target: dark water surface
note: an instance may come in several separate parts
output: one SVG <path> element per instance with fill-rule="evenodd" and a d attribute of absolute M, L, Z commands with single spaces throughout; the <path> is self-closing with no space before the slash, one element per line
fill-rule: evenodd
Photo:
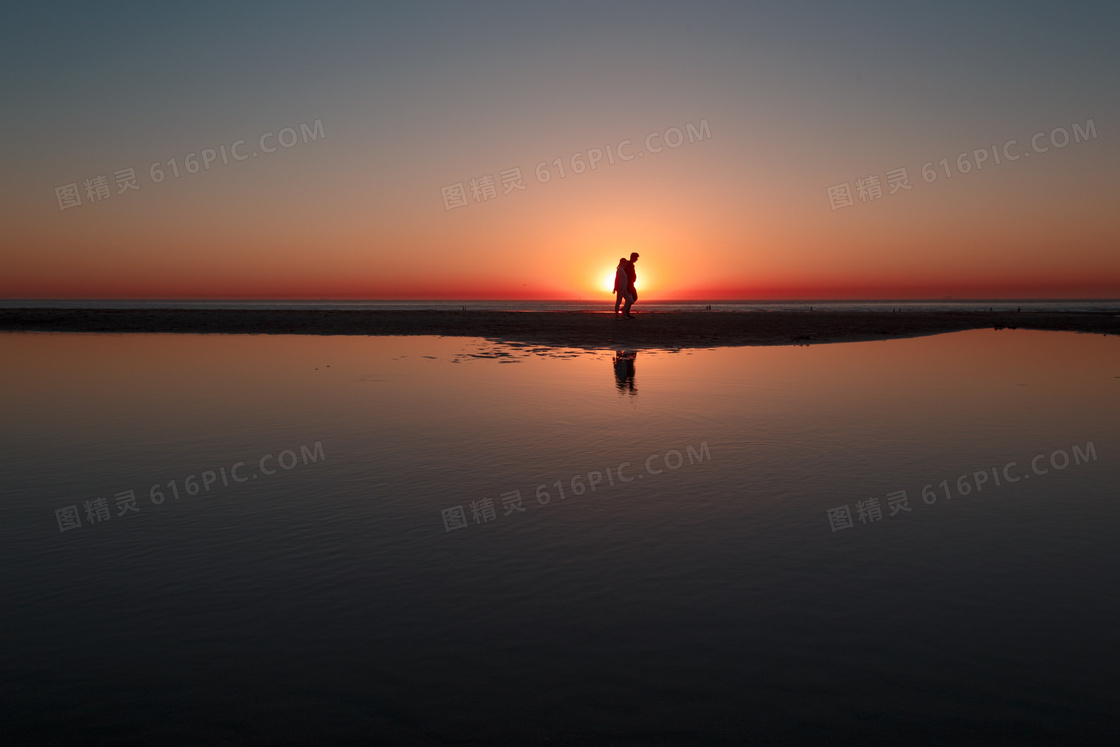
<path fill-rule="evenodd" d="M 339 742 L 637 744 L 856 741 L 1070 743 L 1112 739 L 1120 719 L 1120 507 L 1120 338 L 1064 333 L 982 330 L 920 339 L 813 346 L 590 354 L 457 338 L 0 334 L 2 446 L 0 741 L 7 743 L 314 743 Z"/>

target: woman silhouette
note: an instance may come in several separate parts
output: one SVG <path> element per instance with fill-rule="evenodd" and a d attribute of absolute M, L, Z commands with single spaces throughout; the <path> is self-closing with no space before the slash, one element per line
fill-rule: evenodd
<path fill-rule="evenodd" d="M 628 262 L 625 258 L 620 258 L 619 264 L 616 269 L 616 273 L 613 290 L 616 294 L 616 300 L 614 312 L 617 317 L 619 310 L 623 300 L 627 300 L 627 306 L 633 303 L 633 299 L 629 295 L 628 289 L 629 283 L 629 275 L 627 270 Z"/>

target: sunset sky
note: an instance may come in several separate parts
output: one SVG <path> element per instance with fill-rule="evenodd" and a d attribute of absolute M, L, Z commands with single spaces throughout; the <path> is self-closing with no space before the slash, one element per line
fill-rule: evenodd
<path fill-rule="evenodd" d="M 607 280 L 620 256 L 639 251 L 639 288 L 646 300 L 844 298 L 1120 298 L 1120 3 L 944 2 L 917 9 L 906 3 L 786 2 L 760 3 L 192 3 L 172 8 L 151 4 L 26 3 L 7 6 L 0 32 L 0 193 L 3 205 L 0 298 L 610 299 Z M 508 180 L 520 168 L 520 190 Z"/>

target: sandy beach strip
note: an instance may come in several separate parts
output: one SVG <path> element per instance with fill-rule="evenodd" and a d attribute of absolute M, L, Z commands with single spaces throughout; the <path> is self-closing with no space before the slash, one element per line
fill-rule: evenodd
<path fill-rule="evenodd" d="M 195 310 L 167 309 L 117 310 L 58 309 L 0 309 L 0 330 L 54 332 L 240 334 L 357 335 L 377 336 L 400 335 L 465 336 L 545 345 L 587 348 L 700 348 L 724 346 L 810 344 L 921 336 L 973 329 L 1028 329 L 1120 335 L 1120 315 L 1112 312 L 886 312 L 810 311 L 740 312 L 642 312 L 634 319 L 614 318 L 610 312 L 551 312 L 328 310 Z"/>

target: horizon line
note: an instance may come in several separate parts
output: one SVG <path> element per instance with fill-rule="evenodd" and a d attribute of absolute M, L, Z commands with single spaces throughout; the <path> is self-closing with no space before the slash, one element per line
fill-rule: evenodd
<path fill-rule="evenodd" d="M 192 297 L 163 297 L 159 298 L 129 297 L 94 298 L 90 297 L 4 297 L 0 302 L 186 302 L 212 303 L 229 302 L 280 303 L 402 303 L 594 303 L 613 304 L 614 299 L 555 298 L 488 298 L 484 299 L 444 298 L 310 298 Z M 1097 302 L 1120 301 L 1120 297 L 1018 297 L 1002 298 L 978 296 L 974 297 L 943 296 L 916 298 L 878 298 L 862 297 L 840 298 L 781 298 L 777 299 L 737 298 L 654 299 L 642 300 L 642 304 L 730 303 L 868 303 L 989 302 L 1009 303 L 1014 302 Z"/>

